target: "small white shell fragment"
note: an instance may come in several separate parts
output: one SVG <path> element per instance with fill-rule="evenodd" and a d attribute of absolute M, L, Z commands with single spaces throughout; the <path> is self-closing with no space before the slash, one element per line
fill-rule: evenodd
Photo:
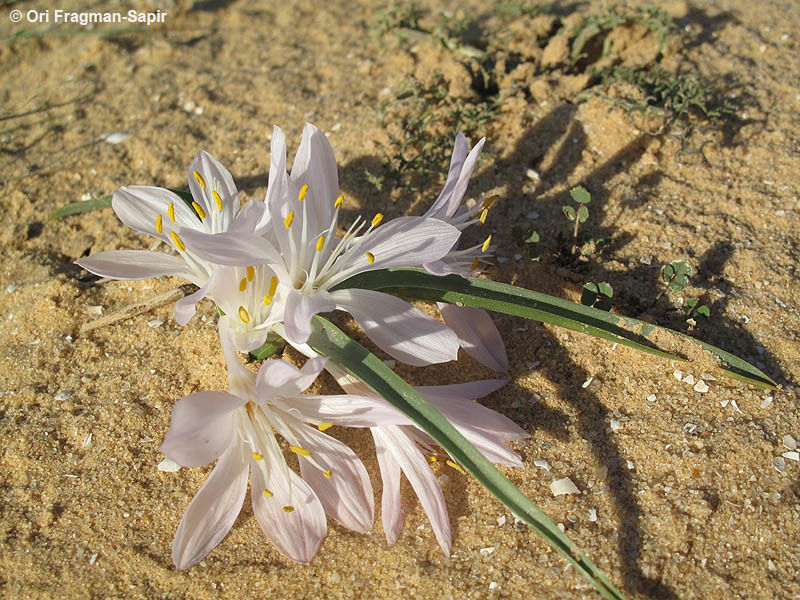
<path fill-rule="evenodd" d="M 635 465 L 633 461 L 629 460 L 627 460 L 626 463 L 626 465 L 629 470 L 633 470 L 635 469 Z"/>
<path fill-rule="evenodd" d="M 93 435 L 91 431 L 85 438 L 82 444 L 83 449 L 84 448 L 88 448 L 91 444 Z"/>
<path fill-rule="evenodd" d="M 10 293 L 14 291 L 19 288 L 19 286 L 15 284 L 11 284 L 7 286 L 6 291 L 8 293 Z"/>
<path fill-rule="evenodd" d="M 537 467 L 542 468 L 548 471 L 551 471 L 551 466 L 549 462 L 547 460 L 543 459 L 536 459 L 533 464 Z"/>
<path fill-rule="evenodd" d="M 657 399 L 655 394 L 651 394 L 647 396 L 646 400 L 649 402 L 655 402 L 656 400 Z"/>
<path fill-rule="evenodd" d="M 782 457 L 791 460 L 800 462 L 800 452 L 794 451 L 790 451 L 782 453 Z"/>
<path fill-rule="evenodd" d="M 673 376 L 679 381 L 681 381 L 683 377 L 683 375 L 682 371 L 678 370 L 676 370 L 673 372 Z"/>
<path fill-rule="evenodd" d="M 151 320 L 147 322 L 147 325 L 151 327 L 158 327 L 164 323 L 164 319 L 159 317 Z"/>
<path fill-rule="evenodd" d="M 566 477 L 552 482 L 550 486 L 552 493 L 556 496 L 572 494 L 578 494 L 579 490 L 569 477 Z"/>
<path fill-rule="evenodd" d="M 541 178 L 540 177 L 539 173 L 535 170 L 531 168 L 530 168 L 526 170 L 526 177 L 532 180 L 538 180 Z"/>
<path fill-rule="evenodd" d="M 683 379 L 682 381 L 692 386 L 695 382 L 694 376 L 691 374 L 687 374 Z"/>
<path fill-rule="evenodd" d="M 792 436 L 787 434 L 788 435 L 784 435 L 782 440 L 784 447 L 791 451 L 797 450 L 797 442 Z"/>
<path fill-rule="evenodd" d="M 180 465 L 174 461 L 168 458 L 166 458 L 160 462 L 157 467 L 159 471 L 166 472 L 176 472 L 180 469 Z"/>
<path fill-rule="evenodd" d="M 89 563 L 90 565 L 94 565 L 97 559 L 98 555 L 98 553 L 95 553 L 91 555 L 89 559 Z"/>
<path fill-rule="evenodd" d="M 620 427 L 620 421 L 616 419 L 612 418 L 610 420 L 610 428 L 612 432 L 616 432 Z"/>
<path fill-rule="evenodd" d="M 587 388 L 592 382 L 594 378 L 595 377 L 591 376 L 582 384 L 582 388 Z"/>
<path fill-rule="evenodd" d="M 591 509 L 590 509 L 588 518 L 590 522 L 596 522 L 598 517 L 597 516 L 597 510 L 593 508 Z"/>
<path fill-rule="evenodd" d="M 744 414 L 739 408 L 737 403 L 735 399 L 734 399 L 732 400 L 731 401 L 731 405 L 735 410 L 741 414 Z"/>
<path fill-rule="evenodd" d="M 71 391 L 67 390 L 63 390 L 54 396 L 54 400 L 59 401 L 63 401 L 69 399 L 71 395 Z"/>
<path fill-rule="evenodd" d="M 96 315 L 102 315 L 103 313 L 103 307 L 99 305 L 87 305 L 86 309 L 89 314 Z"/>
<path fill-rule="evenodd" d="M 725 407 L 729 404 L 730 400 L 729 399 L 725 399 L 725 400 L 720 401 L 720 406 L 724 408 Z"/>
<path fill-rule="evenodd" d="M 497 525 L 500 527 L 504 526 L 506 522 L 507 518 L 503 515 L 502 515 L 497 518 Z"/>
<path fill-rule="evenodd" d="M 479 551 L 481 555 L 487 555 L 491 554 L 495 551 L 495 547 L 485 547 L 480 549 L 480 551 Z"/>
<path fill-rule="evenodd" d="M 693 387 L 694 391 L 696 391 L 700 393 L 705 393 L 709 391 L 709 387 L 708 386 L 704 381 L 705 380 L 700 379 Z"/>
<path fill-rule="evenodd" d="M 768 407 L 772 402 L 773 401 L 773 397 L 771 396 L 767 396 L 761 403 L 760 408 L 764 409 Z"/>
<path fill-rule="evenodd" d="M 490 590 L 494 590 L 498 588 L 499 584 L 497 582 L 493 581 L 491 583 L 490 581 L 489 588 Z"/>
<path fill-rule="evenodd" d="M 114 145 L 119 144 L 131 137 L 131 134 L 126 132 L 113 132 L 102 135 L 99 139 L 99 141 L 103 141 L 110 144 Z"/>
<path fill-rule="evenodd" d="M 773 466 L 778 472 L 783 473 L 785 470 L 785 459 L 782 457 L 775 457 L 772 461 Z"/>
<path fill-rule="evenodd" d="M 703 372 L 705 373 L 701 373 L 701 378 L 706 381 L 716 381 L 716 377 L 711 374 L 707 373 Z"/>

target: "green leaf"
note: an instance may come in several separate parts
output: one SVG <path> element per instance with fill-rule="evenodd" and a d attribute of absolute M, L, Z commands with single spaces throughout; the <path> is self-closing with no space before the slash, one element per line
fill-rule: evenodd
<path fill-rule="evenodd" d="M 113 194 L 108 194 L 103 196 L 86 201 L 80 201 L 65 206 L 51 213 L 49 217 L 50 220 L 57 220 L 64 217 L 73 215 L 111 207 L 112 198 Z"/>
<path fill-rule="evenodd" d="M 591 197 L 589 192 L 582 186 L 578 186 L 571 189 L 570 194 L 574 201 L 580 204 L 587 204 L 591 201 Z"/>
<path fill-rule="evenodd" d="M 438 443 L 459 464 L 476 478 L 481 484 L 571 563 L 580 573 L 598 589 L 606 599 L 623 599 L 622 595 L 599 569 L 593 565 L 586 555 L 532 502 L 517 488 L 468 441 L 453 426 L 445 417 L 412 387 L 396 374 L 379 359 L 328 321 L 318 315 L 313 318 L 313 331 L 308 341 L 310 347 L 342 367 L 411 419 Z"/>
<path fill-rule="evenodd" d="M 578 210 L 577 215 L 578 218 L 580 222 L 584 222 L 588 219 L 589 213 L 587 208 L 585 205 L 581 205 Z"/>
<path fill-rule="evenodd" d="M 529 244 L 533 243 L 537 243 L 540 241 L 540 237 L 538 233 L 534 230 L 530 235 L 530 236 L 523 240 L 523 243 Z"/>
<path fill-rule="evenodd" d="M 710 317 L 710 311 L 708 306 L 706 305 L 702 305 L 697 309 L 696 313 L 702 315 L 707 318 Z"/>
<path fill-rule="evenodd" d="M 681 340 L 687 340 L 710 352 L 725 363 L 724 374 L 749 384 L 766 389 L 776 389 L 776 383 L 754 366 L 730 353 L 684 334 L 628 317 L 624 317 L 511 285 L 478 278 L 466 278 L 455 275 L 441 277 L 432 275 L 421 269 L 389 269 L 361 273 L 339 284 L 332 289 L 358 288 L 379 290 L 403 297 L 445 302 L 475 307 L 522 317 L 585 333 L 672 360 L 686 360 L 658 348 L 646 338 L 657 332 L 661 335 L 676 336 Z"/>
<path fill-rule="evenodd" d="M 571 207 L 566 205 L 562 207 L 564 213 L 567 217 L 569 220 L 574 221 L 576 217 L 576 213 L 574 209 Z"/>
<path fill-rule="evenodd" d="M 282 352 L 286 344 L 285 340 L 281 336 L 271 331 L 267 336 L 265 343 L 257 349 L 250 352 L 250 355 L 257 360 L 264 360 Z"/>
<path fill-rule="evenodd" d="M 668 283 L 672 278 L 675 273 L 675 268 L 671 265 L 665 265 L 661 271 L 661 275 L 664 282 Z"/>
<path fill-rule="evenodd" d="M 608 282 L 602 282 L 597 285 L 599 293 L 609 298 L 613 297 L 613 288 Z"/>

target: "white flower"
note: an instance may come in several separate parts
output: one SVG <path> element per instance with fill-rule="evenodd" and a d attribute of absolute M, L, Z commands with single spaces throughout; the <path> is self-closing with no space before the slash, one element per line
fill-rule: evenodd
<path fill-rule="evenodd" d="M 420 217 L 401 217 L 382 224 L 383 215 L 379 213 L 369 222 L 357 218 L 341 239 L 336 236 L 339 214 L 343 199 L 339 193 L 337 171 L 332 149 L 324 135 L 314 125 L 306 124 L 290 176 L 286 171 L 286 151 L 284 133 L 276 126 L 272 138 L 269 184 L 266 197 L 268 217 L 256 233 L 230 232 L 214 235 L 194 229 L 181 230 L 180 234 L 198 256 L 217 264 L 244 267 L 263 263 L 273 270 L 278 281 L 286 339 L 293 344 L 305 344 L 311 332 L 311 318 L 316 314 L 337 309 L 348 311 L 377 345 L 396 359 L 417 366 L 457 359 L 458 341 L 454 333 L 442 323 L 429 317 L 403 300 L 380 292 L 358 289 L 331 289 L 353 275 L 366 271 L 398 267 L 418 266 L 440 260 L 453 246 L 460 234 L 458 229 L 439 219 Z"/>
<path fill-rule="evenodd" d="M 174 249 L 177 255 L 149 251 L 131 250 L 100 252 L 76 261 L 80 266 L 100 276 L 124 280 L 142 279 L 165 275 L 182 276 L 199 287 L 198 291 L 178 301 L 175 307 L 176 322 L 186 324 L 195 313 L 195 303 L 206 296 L 214 266 L 187 248 L 181 232 L 191 230 L 214 234 L 257 222 L 264 208 L 253 202 L 237 217 L 239 210 L 238 193 L 230 173 L 210 154 L 200 151 L 189 166 L 189 185 L 193 199 L 191 207 L 173 192 L 158 187 L 144 186 L 123 187 L 113 194 L 112 206 L 119 219 L 131 228 L 159 239 Z"/>
<path fill-rule="evenodd" d="M 323 433 L 333 423 L 316 421 L 317 428 L 306 424 L 314 419 L 304 415 L 302 392 L 315 380 L 327 359 L 313 358 L 300 370 L 282 360 L 270 360 L 263 363 L 256 376 L 239 362 L 232 343 L 228 315 L 220 320 L 220 334 L 226 358 L 231 392 L 198 392 L 181 399 L 173 409 L 171 426 L 161 447 L 162 452 L 183 467 L 197 467 L 221 458 L 206 482 L 193 499 L 178 527 L 173 546 L 173 559 L 178 569 L 187 569 L 201 560 L 228 534 L 243 504 L 249 476 L 253 511 L 264 533 L 282 554 L 297 562 L 310 562 L 327 532 L 326 513 L 346 527 L 363 533 L 370 530 L 373 519 L 373 491 L 366 471 L 360 460 L 346 445 Z M 289 449 L 297 455 L 301 476 L 288 466 L 276 437 L 276 432 L 287 442 Z"/>

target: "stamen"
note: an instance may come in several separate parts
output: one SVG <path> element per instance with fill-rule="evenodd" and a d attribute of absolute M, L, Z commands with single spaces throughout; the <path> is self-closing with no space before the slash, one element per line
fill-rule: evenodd
<path fill-rule="evenodd" d="M 289 505 L 282 507 L 283 512 L 288 514 L 289 513 L 293 512 L 295 510 L 293 506 Z"/>
<path fill-rule="evenodd" d="M 340 194 L 336 199 L 334 203 L 334 207 L 335 209 L 339 209 L 343 203 L 344 200 L 343 195 Z"/>
<path fill-rule="evenodd" d="M 171 235 L 176 247 L 181 251 L 185 251 L 186 248 L 184 243 L 178 235 L 177 233 L 171 231 Z"/>
<path fill-rule="evenodd" d="M 155 223 L 157 233 L 161 234 L 163 230 L 162 219 L 162 215 L 158 214 L 156 218 Z"/>
<path fill-rule="evenodd" d="M 255 271 L 253 266 L 247 266 L 246 269 L 246 273 L 248 283 L 253 281 Z"/>
<path fill-rule="evenodd" d="M 216 202 L 217 207 L 220 212 L 222 212 L 223 208 L 222 200 L 217 190 L 213 190 L 212 195 Z"/>
<path fill-rule="evenodd" d="M 323 470 L 322 473 L 325 478 L 330 479 L 332 475 L 332 471 L 329 469 L 325 469 L 327 470 Z"/>
<path fill-rule="evenodd" d="M 297 446 L 289 446 L 290 451 L 291 451 L 299 455 L 309 457 L 311 456 L 311 452 L 310 452 L 304 448 Z"/>
<path fill-rule="evenodd" d="M 168 206 L 168 215 L 171 221 L 175 223 L 174 209 L 174 205 L 171 201 Z"/>
<path fill-rule="evenodd" d="M 438 461 L 438 458 L 434 455 L 427 457 L 428 462 L 430 463 L 434 463 Z"/>
<path fill-rule="evenodd" d="M 479 265 L 479 261 L 477 257 L 476 256 L 473 260 L 471 267 L 471 270 L 474 271 L 478 269 Z"/>
<path fill-rule="evenodd" d="M 252 455 L 251 455 L 254 460 L 259 461 L 264 459 L 263 455 L 257 452 L 253 452 Z"/>
<path fill-rule="evenodd" d="M 265 490 L 264 488 L 263 493 L 266 498 L 270 498 L 273 497 L 273 493 L 266 489 Z"/>
<path fill-rule="evenodd" d="M 491 209 L 497 203 L 498 197 L 499 196 L 493 196 L 482 200 L 481 205 L 486 209 Z"/>
<path fill-rule="evenodd" d="M 330 422 L 320 422 L 317 427 L 319 431 L 325 431 L 330 428 L 334 426 L 334 423 Z"/>
<path fill-rule="evenodd" d="M 486 252 L 489 248 L 492 239 L 492 235 L 489 235 L 486 239 L 481 247 L 482 252 Z"/>
<path fill-rule="evenodd" d="M 287 230 L 289 229 L 293 221 L 294 217 L 294 211 L 290 211 L 287 215 L 284 220 L 284 225 Z"/>
<path fill-rule="evenodd" d="M 317 241 L 316 246 L 316 251 L 319 252 L 321 251 L 324 245 L 325 240 L 325 236 L 321 234 Z"/>
<path fill-rule="evenodd" d="M 240 292 L 244 292 L 246 290 L 247 286 L 247 278 L 245 277 L 246 278 L 242 278 L 239 284 L 239 290 Z"/>
<path fill-rule="evenodd" d="M 193 175 L 197 182 L 201 187 L 204 191 L 206 187 L 205 179 L 204 181 L 204 179 L 200 173 L 196 170 L 194 170 Z"/>
<path fill-rule="evenodd" d="M 250 321 L 250 317 L 248 312 L 244 306 L 240 306 L 238 310 L 238 315 L 240 319 L 243 323 L 248 324 Z"/>
<path fill-rule="evenodd" d="M 446 463 L 447 465 L 463 474 L 464 475 L 468 474 L 467 473 L 464 468 L 459 465 L 453 461 L 451 460 L 447 460 Z"/>
<path fill-rule="evenodd" d="M 376 227 L 380 224 L 383 219 L 383 214 L 381 213 L 377 213 L 374 217 L 372 221 L 372 228 Z"/>
<path fill-rule="evenodd" d="M 375 259 L 374 255 L 372 253 L 368 252 L 366 252 L 365 255 L 369 263 L 369 264 L 373 264 Z"/>
<path fill-rule="evenodd" d="M 478 218 L 478 222 L 482 225 L 485 224 L 488 214 L 488 210 L 487 208 L 483 208 Z"/>
<path fill-rule="evenodd" d="M 265 294 L 263 301 L 265 306 L 269 306 L 271 303 L 273 299 L 272 296 L 266 295 Z"/>
<path fill-rule="evenodd" d="M 302 202 L 304 199 L 307 193 L 309 188 L 309 184 L 305 184 L 300 188 L 298 196 L 298 202 Z"/>
<path fill-rule="evenodd" d="M 204 210 L 197 202 L 193 201 L 192 205 L 194 209 L 202 220 L 206 218 L 206 214 Z"/>
<path fill-rule="evenodd" d="M 274 296 L 277 289 L 278 282 L 277 277 L 273 276 L 271 280 L 268 293 L 270 297 Z"/>

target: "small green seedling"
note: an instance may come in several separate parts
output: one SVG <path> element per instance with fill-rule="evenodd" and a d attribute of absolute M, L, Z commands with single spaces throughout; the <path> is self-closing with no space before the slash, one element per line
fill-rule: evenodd
<path fill-rule="evenodd" d="M 681 308 L 689 320 L 695 313 L 703 316 L 707 318 L 710 316 L 710 308 L 706 305 L 702 305 L 698 306 L 699 302 L 699 298 L 691 298 L 684 303 L 684 304 Z"/>
<path fill-rule="evenodd" d="M 692 273 L 691 267 L 684 261 L 675 261 L 663 267 L 661 273 L 661 277 L 665 284 L 663 288 L 656 297 L 653 303 L 654 306 L 665 293 L 669 289 L 679 291 L 685 288 L 688 284 L 688 279 Z"/>
<path fill-rule="evenodd" d="M 588 219 L 589 213 L 588 209 L 586 205 L 592 200 L 590 194 L 583 186 L 578 186 L 570 190 L 570 194 L 573 200 L 579 205 L 576 210 L 572 206 L 564 205 L 562 209 L 567 218 L 575 223 L 573 233 L 573 243 L 571 253 L 574 255 L 577 249 L 578 232 L 580 223 L 584 222 Z"/>
<path fill-rule="evenodd" d="M 521 227 L 515 225 L 512 229 L 512 236 L 518 248 L 525 252 L 530 260 L 535 261 L 539 261 L 541 257 L 541 249 L 539 245 L 540 239 L 540 235 L 536 231 L 531 229 L 525 230 Z"/>
<path fill-rule="evenodd" d="M 613 288 L 609 283 L 605 282 L 597 283 L 589 282 L 583 286 L 581 301 L 583 305 L 592 307 L 606 311 L 610 311 L 612 304 L 611 299 L 613 296 Z"/>

